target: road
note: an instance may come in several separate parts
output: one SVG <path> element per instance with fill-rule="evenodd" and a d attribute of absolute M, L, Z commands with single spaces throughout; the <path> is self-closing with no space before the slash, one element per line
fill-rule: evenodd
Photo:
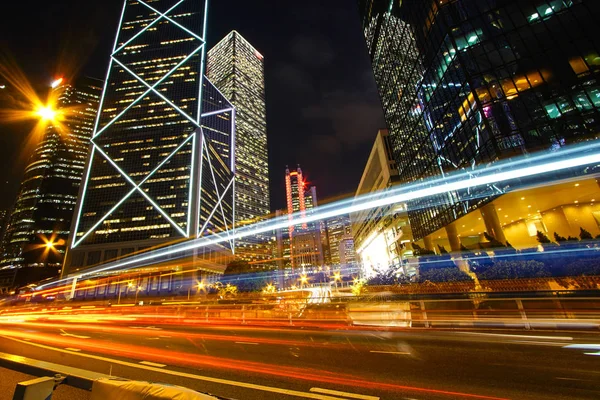
<path fill-rule="evenodd" d="M 281 399 L 308 398 L 324 400 L 355 399 L 369 400 L 384 399 L 600 399 L 600 337 L 597 333 L 501 331 L 379 330 L 355 330 L 318 328 L 231 326 L 214 323 L 198 326 L 159 325 L 147 326 L 132 325 L 127 320 L 95 323 L 61 319 L 54 321 L 3 321 L 0 325 L 0 351 L 128 378 L 181 385 L 200 391 L 235 399 Z"/>

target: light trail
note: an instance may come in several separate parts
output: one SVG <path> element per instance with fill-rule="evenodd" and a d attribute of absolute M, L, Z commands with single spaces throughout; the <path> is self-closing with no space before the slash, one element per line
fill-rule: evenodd
<path fill-rule="evenodd" d="M 166 350 L 144 346 L 118 343 L 92 339 L 80 339 L 41 333 L 34 333 L 0 330 L 0 335 L 8 339 L 12 339 L 27 345 L 40 346 L 23 340 L 27 340 L 49 344 L 56 346 L 75 348 L 80 350 L 114 356 L 120 358 L 128 358 L 138 360 L 143 356 L 146 361 L 204 369 L 232 370 L 237 372 L 242 371 L 247 374 L 264 375 L 303 381 L 317 382 L 370 389 L 377 389 L 396 392 L 406 392 L 424 393 L 454 398 L 466 398 L 496 400 L 508 400 L 504 398 L 446 390 L 403 385 L 377 380 L 367 380 L 361 377 L 341 372 L 307 367 L 297 367 L 284 364 L 274 364 L 198 354 L 186 352 L 171 350 Z M 53 349 L 63 352 L 63 349 Z"/>
<path fill-rule="evenodd" d="M 348 199 L 315 208 L 313 213 L 303 216 L 299 214 L 290 221 L 287 216 L 280 217 L 239 228 L 228 238 L 218 238 L 204 237 L 169 246 L 123 260 L 108 263 L 72 276 L 38 286 L 37 290 L 53 285 L 112 270 L 135 268 L 145 265 L 166 261 L 164 257 L 177 253 L 192 251 L 200 248 L 219 244 L 231 239 L 235 240 L 280 229 L 285 229 L 292 225 L 305 224 L 346 214 L 412 201 L 446 193 L 475 188 L 528 177 L 549 176 L 551 181 L 555 173 L 578 167 L 598 167 L 600 163 L 600 142 L 574 147 L 551 153 L 545 153 L 533 156 L 524 156 L 514 160 L 507 160 L 488 166 L 484 166 L 468 171 L 462 171 L 443 177 L 398 186 L 389 190 Z"/>

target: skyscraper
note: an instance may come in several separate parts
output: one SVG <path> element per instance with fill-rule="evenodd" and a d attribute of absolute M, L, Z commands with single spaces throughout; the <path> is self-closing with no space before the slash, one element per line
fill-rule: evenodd
<path fill-rule="evenodd" d="M 288 233 L 290 252 L 291 268 L 310 266 L 322 266 L 324 262 L 321 233 L 321 226 L 320 222 L 303 223 L 294 224 L 294 220 L 298 218 L 303 218 L 310 214 L 314 208 L 318 205 L 317 201 L 316 186 L 307 187 L 305 179 L 301 168 L 299 166 L 295 171 L 291 171 L 287 167 L 285 178 L 287 206 L 287 213 L 289 222 Z"/>
<path fill-rule="evenodd" d="M 600 131 L 600 88 L 598 81 L 600 70 L 600 39 L 592 28 L 600 22 L 599 2 L 586 0 L 555 0 L 528 2 L 514 0 L 502 1 L 465 0 L 461 1 L 407 0 L 396 2 L 385 0 L 358 0 L 365 37 L 384 110 L 400 182 L 416 181 L 434 175 L 443 175 L 458 170 L 469 171 L 477 165 L 534 151 L 556 151 L 571 143 L 595 138 Z M 431 242 L 433 233 L 443 228 L 447 230 L 453 251 L 461 247 L 455 221 L 475 210 L 485 208 L 486 229 L 503 237 L 492 201 L 504 192 L 500 187 L 489 187 L 466 193 L 453 192 L 409 204 L 409 217 L 415 238 Z"/>
<path fill-rule="evenodd" d="M 326 242 L 329 249 L 330 261 L 331 265 L 338 265 L 342 263 L 342 257 L 345 260 L 351 257 L 344 257 L 349 255 L 349 243 L 344 244 L 345 248 L 341 249 L 342 242 L 350 237 L 351 239 L 352 231 L 350 217 L 347 213 L 342 215 L 325 220 L 326 234 Z"/>
<path fill-rule="evenodd" d="M 241 225 L 253 222 L 270 213 L 265 93 L 264 74 L 264 58 L 253 46 L 236 31 L 232 31 L 210 50 L 207 57 L 207 76 L 224 95 L 229 99 L 236 109 L 236 134 L 235 138 L 236 158 L 235 174 L 236 178 L 236 197 L 235 201 L 236 223 Z M 267 237 L 260 236 L 239 240 L 236 247 L 236 256 L 243 259 L 254 261 L 270 258 L 271 252 Z"/>
<path fill-rule="evenodd" d="M 203 75 L 206 23 L 206 5 L 205 1 L 187 0 L 176 2 L 161 0 L 151 2 L 126 0 L 110 60 L 107 77 L 92 140 L 92 148 L 73 226 L 65 273 L 157 246 L 205 235 L 222 235 L 228 239 L 233 228 L 233 207 L 235 152 L 233 141 L 235 112 L 231 104 Z M 214 251 L 230 252 L 234 241 L 228 240 Z"/>
<path fill-rule="evenodd" d="M 56 99 L 56 118 L 49 123 L 31 155 L 22 180 L 21 186 L 9 219 L 3 242 L 1 265 L 14 267 L 33 266 L 52 266 L 58 268 L 62 263 L 65 252 L 71 222 L 83 174 L 102 86 L 102 81 L 90 78 L 81 78 L 75 84 L 59 79 L 53 83 L 51 97 Z"/>

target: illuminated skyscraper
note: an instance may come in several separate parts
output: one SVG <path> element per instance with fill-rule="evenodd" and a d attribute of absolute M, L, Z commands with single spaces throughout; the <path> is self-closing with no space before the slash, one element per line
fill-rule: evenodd
<path fill-rule="evenodd" d="M 329 249 L 330 261 L 331 265 L 337 265 L 342 264 L 342 256 L 345 260 L 349 259 L 349 245 L 346 239 L 351 238 L 352 232 L 350 217 L 348 214 L 344 214 L 325 221 L 326 242 Z M 341 247 L 342 241 L 345 241 L 343 250 Z M 352 244 L 352 250 L 353 248 L 353 242 Z"/>
<path fill-rule="evenodd" d="M 287 213 L 289 222 L 288 235 L 290 247 L 290 258 L 292 268 L 308 266 L 320 266 L 324 264 L 321 234 L 321 226 L 320 222 L 293 224 L 295 218 L 303 218 L 310 214 L 313 209 L 317 207 L 317 201 L 316 186 L 307 187 L 302 170 L 299 166 L 296 171 L 291 171 L 286 167 L 285 183 L 286 187 Z"/>
<path fill-rule="evenodd" d="M 208 52 L 207 61 L 207 76 L 215 85 L 232 103 L 236 109 L 236 134 L 235 138 L 236 158 L 236 198 L 235 203 L 236 223 L 241 225 L 253 222 L 270 213 L 265 93 L 264 74 L 264 60 L 262 55 L 245 39 L 237 31 L 232 31 Z M 271 248 L 267 245 L 268 237 L 253 237 L 239 240 L 236 247 L 236 256 L 248 260 L 255 261 L 271 257 Z"/>
<path fill-rule="evenodd" d="M 593 28 L 600 23 L 600 8 L 595 0 L 498 1 L 494 0 L 439 1 L 435 0 L 358 0 L 365 37 L 384 110 L 400 183 L 416 181 L 432 176 L 472 170 L 475 166 L 534 151 L 558 151 L 565 145 L 598 137 L 600 130 L 600 39 Z M 452 192 L 408 204 L 410 222 L 416 239 L 432 243 L 432 233 L 446 228 L 453 250 L 461 249 L 458 235 L 465 235 L 454 222 L 473 211 L 485 208 L 486 229 L 503 239 L 492 201 L 504 193 L 505 188 L 495 186 L 461 192 Z"/>
<path fill-rule="evenodd" d="M 235 112 L 231 104 L 203 75 L 206 23 L 206 2 L 196 0 L 166 1 L 126 0 L 109 64 L 107 79 L 94 129 L 91 153 L 73 227 L 65 273 L 175 241 L 216 234 L 229 238 L 233 228 L 233 209 L 235 153 L 233 142 Z M 229 240 L 214 251 L 230 254 L 233 241 Z"/>
<path fill-rule="evenodd" d="M 58 267 L 62 264 L 72 218 L 84 170 L 101 92 L 102 81 L 90 78 L 83 78 L 74 84 L 60 80 L 53 83 L 51 98 L 57 99 L 55 112 L 58 123 L 51 121 L 30 157 L 29 163 L 26 168 L 19 192 L 12 210 L 4 237 L 1 266 L 21 267 L 26 266 L 49 266 Z"/>

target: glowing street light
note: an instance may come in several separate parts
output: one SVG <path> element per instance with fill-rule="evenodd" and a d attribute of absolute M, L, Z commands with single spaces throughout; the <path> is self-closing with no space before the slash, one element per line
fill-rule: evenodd
<path fill-rule="evenodd" d="M 308 277 L 305 275 L 303 275 L 300 277 L 301 287 L 304 287 L 302 286 L 308 283 Z"/>
<path fill-rule="evenodd" d="M 49 241 L 45 243 L 45 247 L 49 250 L 55 249 L 54 248 L 54 243 L 50 241 Z"/>
<path fill-rule="evenodd" d="M 36 113 L 42 120 L 43 121 L 52 121 L 56 118 L 57 114 L 57 111 L 52 108 L 53 107 L 46 105 L 48 106 L 41 106 L 37 109 Z"/>

